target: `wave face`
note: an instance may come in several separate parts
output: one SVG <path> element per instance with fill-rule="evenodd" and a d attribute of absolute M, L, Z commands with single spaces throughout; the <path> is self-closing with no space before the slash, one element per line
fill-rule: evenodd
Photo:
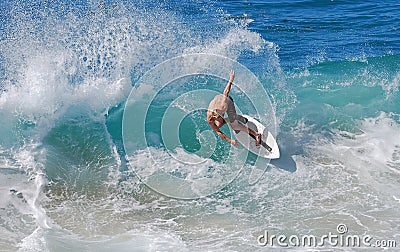
<path fill-rule="evenodd" d="M 323 236 L 336 231 L 337 224 L 344 223 L 352 234 L 369 234 L 375 239 L 398 239 L 400 217 L 397 210 L 400 202 L 400 101 L 399 84 L 400 76 L 399 7 L 396 1 L 354 3 L 347 1 L 277 1 L 273 3 L 230 1 L 76 1 L 11 1 L 0 2 L 0 193 L 0 251 L 239 251 L 260 249 L 256 238 L 266 230 L 274 234 Z M 122 124 L 125 103 L 132 89 L 147 72 L 164 61 L 181 55 L 194 53 L 218 55 L 238 62 L 255 74 L 269 94 L 276 117 L 276 131 L 282 157 L 261 168 L 266 171 L 262 179 L 254 185 L 248 185 L 248 177 L 254 165 L 255 156 L 247 156 L 245 167 L 236 179 L 217 192 L 203 198 L 187 201 L 168 198 L 148 188 L 138 178 L 128 162 L 144 163 L 146 156 L 127 157 L 124 148 Z M 195 171 L 172 161 L 164 163 L 163 169 L 183 178 L 213 175 L 213 169 L 232 169 L 224 160 L 230 145 L 211 135 L 200 134 L 209 127 L 204 120 L 205 112 L 200 110 L 189 114 L 181 123 L 181 147 L 173 150 L 175 154 L 191 159 L 206 159 Z M 188 76 L 160 91 L 148 110 L 146 139 L 153 152 L 161 158 L 168 154 L 160 138 L 160 123 L 170 103 L 185 93 L 206 88 L 219 93 L 227 81 L 213 76 Z M 233 90 L 234 99 L 246 113 L 252 111 L 238 90 Z M 205 138 L 214 139 L 215 151 L 210 154 L 203 144 Z M 179 99 L 173 106 L 183 109 L 189 100 Z M 190 84 L 181 86 L 179 81 Z"/>

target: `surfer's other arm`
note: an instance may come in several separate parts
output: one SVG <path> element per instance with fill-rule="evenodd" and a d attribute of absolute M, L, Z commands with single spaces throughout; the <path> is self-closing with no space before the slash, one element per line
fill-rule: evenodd
<path fill-rule="evenodd" d="M 237 146 L 239 145 L 237 141 L 229 138 L 221 131 L 215 123 L 213 119 L 214 118 L 210 118 L 207 120 L 210 125 L 212 128 L 217 134 L 219 136 L 229 143 L 235 146 Z"/>

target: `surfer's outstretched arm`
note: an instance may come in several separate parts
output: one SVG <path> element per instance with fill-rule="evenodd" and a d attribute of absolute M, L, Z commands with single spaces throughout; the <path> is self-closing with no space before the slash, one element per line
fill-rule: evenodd
<path fill-rule="evenodd" d="M 227 84 L 227 85 L 224 90 L 224 96 L 228 97 L 231 87 L 232 83 L 233 83 L 234 77 L 235 75 L 233 70 L 231 70 L 230 73 L 230 78 Z"/>

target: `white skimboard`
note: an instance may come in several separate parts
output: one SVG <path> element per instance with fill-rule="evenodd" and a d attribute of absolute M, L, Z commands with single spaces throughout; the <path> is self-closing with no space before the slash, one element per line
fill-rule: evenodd
<path fill-rule="evenodd" d="M 247 122 L 238 118 L 238 121 L 257 132 L 262 134 L 262 141 L 258 148 L 255 144 L 255 139 L 245 131 L 241 131 L 235 134 L 237 140 L 247 149 L 251 152 L 261 157 L 272 159 L 276 159 L 280 157 L 280 153 L 279 148 L 274 137 L 273 136 L 264 125 L 263 125 L 255 119 L 247 115 L 238 115 L 247 119 Z"/>

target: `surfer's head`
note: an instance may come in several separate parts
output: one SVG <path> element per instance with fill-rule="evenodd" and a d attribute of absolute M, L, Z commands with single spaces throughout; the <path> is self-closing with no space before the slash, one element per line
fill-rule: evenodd
<path fill-rule="evenodd" d="M 217 109 L 213 109 L 215 110 L 212 110 L 212 117 L 216 119 L 221 115 L 219 114 Z"/>

